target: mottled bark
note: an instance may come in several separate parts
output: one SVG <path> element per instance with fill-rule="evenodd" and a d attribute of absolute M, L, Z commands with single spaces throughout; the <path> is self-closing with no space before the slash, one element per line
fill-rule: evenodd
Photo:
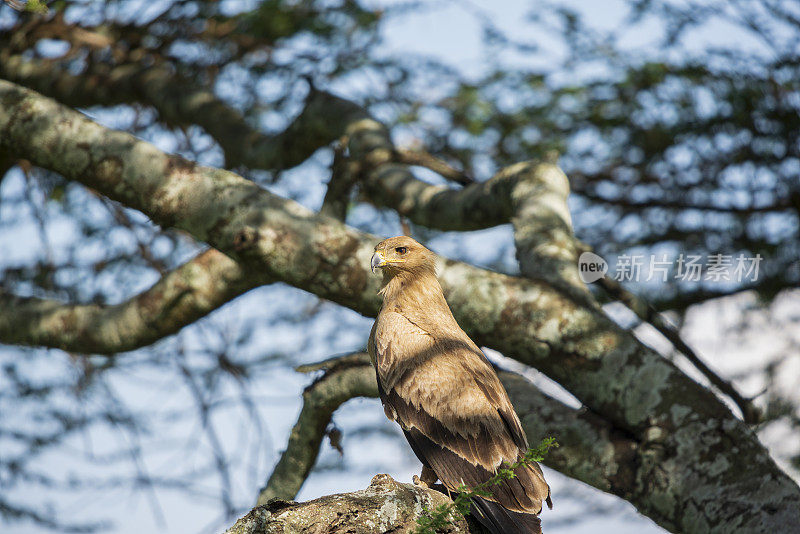
<path fill-rule="evenodd" d="M 148 345 L 176 332 L 252 288 L 273 281 L 256 271 L 246 271 L 233 260 L 218 251 L 210 249 L 165 276 L 152 287 L 133 298 L 117 305 L 72 305 L 52 300 L 20 297 L 0 292 L 0 308 L 12 311 L 0 314 L 0 343 L 48 347 L 83 353 L 110 354 L 132 350 Z"/>
<path fill-rule="evenodd" d="M 631 491 L 639 495 L 638 509 L 668 529 L 682 532 L 790 531 L 800 514 L 800 490 L 774 463 L 753 433 L 713 395 L 613 323 L 600 310 L 543 281 L 510 277 L 457 262 L 440 262 L 440 278 L 456 318 L 475 340 L 544 371 L 606 420 L 639 442 L 640 465 Z M 378 309 L 377 279 L 370 276 L 366 264 L 377 238 L 346 227 L 335 220 L 313 214 L 296 203 L 280 198 L 229 172 L 202 167 L 175 156 L 169 156 L 127 134 L 110 131 L 39 95 L 6 82 L 0 82 L 0 142 L 22 157 L 85 184 L 122 203 L 145 212 L 159 224 L 181 228 L 240 261 L 244 266 L 370 315 Z"/>
<path fill-rule="evenodd" d="M 256 507 L 227 530 L 225 534 L 284 534 L 303 533 L 336 534 L 371 534 L 398 533 L 411 534 L 417 527 L 417 519 L 427 510 L 451 502 L 445 495 L 435 490 L 396 482 L 388 475 L 376 475 L 367 489 L 351 493 L 331 495 L 303 503 L 289 502 L 278 500 Z M 473 533 L 484 532 L 478 525 L 454 513 L 449 518 L 451 527 L 442 534 Z"/>
<path fill-rule="evenodd" d="M 632 436 L 615 428 L 601 417 L 585 409 L 574 409 L 546 395 L 528 380 L 518 374 L 503 371 L 498 374 L 522 423 L 530 444 L 534 446 L 547 437 L 555 437 L 560 446 L 550 450 L 542 463 L 570 477 L 584 482 L 601 490 L 623 497 L 638 507 L 646 504 L 646 498 L 636 493 L 634 483 L 639 467 L 639 441 Z"/>
<path fill-rule="evenodd" d="M 585 284 L 579 279 L 577 263 L 580 245 L 573 236 L 571 218 L 567 202 L 569 183 L 563 172 L 555 164 L 541 163 L 537 164 L 521 163 L 501 171 L 506 173 L 519 172 L 523 178 L 510 193 L 510 200 L 514 213 L 511 219 L 514 230 L 515 249 L 521 273 L 528 277 L 544 280 L 583 301 L 585 306 L 591 306 Z"/>
<path fill-rule="evenodd" d="M 764 414 L 752 401 L 753 399 L 744 398 L 730 381 L 723 378 L 709 367 L 681 337 L 679 331 L 653 307 L 645 300 L 627 290 L 617 281 L 609 277 L 603 277 L 597 282 L 609 296 L 623 303 L 642 320 L 656 328 L 673 346 L 677 350 L 685 356 L 692 364 L 699 371 L 720 391 L 734 401 L 742 413 L 743 420 L 749 424 L 756 424 L 762 421 Z"/>

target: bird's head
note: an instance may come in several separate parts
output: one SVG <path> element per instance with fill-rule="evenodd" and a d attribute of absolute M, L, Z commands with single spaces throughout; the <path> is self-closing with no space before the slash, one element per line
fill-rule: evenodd
<path fill-rule="evenodd" d="M 382 268 L 385 276 L 392 277 L 403 272 L 412 273 L 435 272 L 435 255 L 425 247 L 410 237 L 404 236 L 398 236 L 383 240 L 375 246 L 375 251 L 371 259 L 371 269 L 374 273 L 376 268 Z"/>

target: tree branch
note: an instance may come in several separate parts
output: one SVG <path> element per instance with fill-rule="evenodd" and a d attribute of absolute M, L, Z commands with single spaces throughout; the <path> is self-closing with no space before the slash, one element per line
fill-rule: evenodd
<path fill-rule="evenodd" d="M 511 220 L 513 226 L 516 254 L 522 274 L 530 278 L 542 279 L 555 286 L 564 289 L 577 298 L 583 299 L 588 307 L 592 305 L 586 286 L 579 277 L 577 263 L 580 245 L 573 235 L 571 218 L 567 202 L 569 183 L 563 172 L 554 164 L 541 163 L 523 173 L 525 178 L 510 191 L 510 200 L 514 213 Z M 510 172 L 517 165 L 500 172 Z"/>
<path fill-rule="evenodd" d="M 513 209 L 509 200 L 511 191 L 520 182 L 527 167 L 504 173 L 484 182 L 471 185 L 462 189 L 431 185 L 416 178 L 406 165 L 394 163 L 394 149 L 388 130 L 380 123 L 371 119 L 364 119 L 350 125 L 348 129 L 349 148 L 352 159 L 364 162 L 365 168 L 361 178 L 362 190 L 368 200 L 379 206 L 392 208 L 415 223 L 443 230 L 476 230 L 508 223 L 513 215 Z"/>
<path fill-rule="evenodd" d="M 396 482 L 389 475 L 381 474 L 374 477 L 369 487 L 364 490 L 348 493 L 331 495 L 303 503 L 289 502 L 278 500 L 258 506 L 236 522 L 225 534 L 282 534 L 288 532 L 323 532 L 327 534 L 382 534 L 390 532 L 407 533 L 413 532 L 424 509 L 432 509 L 451 502 L 447 496 L 435 490 Z M 484 533 L 479 526 L 463 517 L 454 516 L 450 516 L 452 534 Z"/>
<path fill-rule="evenodd" d="M 627 290 L 618 282 L 612 278 L 604 277 L 597 281 L 610 297 L 620 301 L 643 321 L 651 325 L 670 341 L 674 348 L 685 356 L 694 367 L 699 371 L 721 392 L 730 398 L 739 408 L 745 421 L 749 424 L 758 424 L 764 418 L 761 410 L 753 404 L 751 399 L 744 398 L 732 384 L 720 376 L 707 365 L 682 338 L 677 330 L 663 318 L 661 314 L 646 301 L 642 298 Z"/>
<path fill-rule="evenodd" d="M 502 170 L 489 180 L 459 189 L 431 185 L 416 178 L 405 165 L 394 163 L 395 151 L 388 130 L 381 124 L 371 119 L 365 119 L 352 124 L 348 129 L 351 156 L 367 163 L 368 168 L 362 177 L 364 193 L 370 202 L 394 209 L 417 224 L 443 230 L 474 230 L 512 222 L 518 259 L 522 273 L 529 278 L 545 280 L 550 284 L 568 288 L 573 293 L 585 298 L 586 288 L 578 277 L 577 264 L 578 245 L 572 233 L 571 219 L 566 202 L 569 191 L 568 179 L 555 164 L 531 161 L 516 164 Z"/>
<path fill-rule="evenodd" d="M 556 436 L 563 445 L 549 453 L 544 462 L 547 466 L 602 490 L 630 499 L 635 505 L 639 500 L 632 490 L 636 478 L 638 461 L 638 442 L 614 428 L 597 416 L 585 410 L 576 410 L 544 394 L 532 383 L 516 373 L 500 372 L 500 377 L 510 396 L 531 443 L 537 443 L 547 436 Z M 273 498 L 293 500 L 312 469 L 333 414 L 340 405 L 354 397 L 378 397 L 374 369 L 366 353 L 356 353 L 297 368 L 301 372 L 326 371 L 303 392 L 303 408 L 293 428 L 286 448 L 258 499 L 258 504 L 263 505 Z"/>
<path fill-rule="evenodd" d="M 668 529 L 689 532 L 729 531 L 735 528 L 758 532 L 787 530 L 800 514 L 800 488 L 777 467 L 751 431 L 712 394 L 612 322 L 597 307 L 589 307 L 543 281 L 514 278 L 456 262 L 439 262 L 441 281 L 457 320 L 480 343 L 542 370 L 614 426 L 641 439 L 645 461 L 635 489 L 641 492 L 640 510 Z M 0 143 L 35 164 L 58 172 L 144 213 L 160 224 L 184 229 L 252 269 L 366 314 L 378 312 L 378 279 L 369 275 L 367 264 L 377 237 L 355 231 L 330 218 L 316 215 L 294 202 L 279 197 L 230 172 L 198 166 L 179 157 L 167 155 L 125 133 L 111 131 L 33 92 L 0 80 Z"/>
<path fill-rule="evenodd" d="M 174 333 L 247 291 L 272 280 L 255 271 L 246 271 L 233 260 L 216 250 L 212 249 L 204 252 L 162 278 L 154 286 L 126 302 L 111 306 L 93 304 L 71 305 L 52 300 L 19 297 L 0 292 L 0 336 L 1 343 L 57 348 L 72 352 L 103 354 L 109 355 L 132 350 L 145 346 Z"/>
<path fill-rule="evenodd" d="M 31 88 L 73 107 L 126 104 L 137 102 L 151 106 L 158 111 L 161 120 L 170 125 L 196 124 L 201 127 L 219 143 L 225 154 L 226 167 L 244 166 L 256 169 L 284 169 L 299 165 L 318 149 L 341 136 L 346 125 L 364 116 L 366 112 L 359 106 L 325 92 L 312 90 L 308 97 L 302 112 L 285 131 L 275 135 L 266 135 L 255 128 L 236 110 L 219 99 L 210 91 L 175 73 L 173 68 L 166 64 L 153 66 L 126 64 L 111 68 L 105 64 L 89 63 L 86 71 L 76 76 L 58 66 L 59 60 L 34 60 L 0 50 L 0 77 Z"/>
<path fill-rule="evenodd" d="M 350 201 L 350 194 L 356 182 L 359 164 L 344 156 L 344 142 L 340 142 L 334 149 L 333 161 L 331 167 L 331 175 L 319 213 L 336 219 L 345 222 Z"/>
<path fill-rule="evenodd" d="M 424 167 L 438 174 L 448 180 L 463 186 L 471 185 L 475 180 L 464 172 L 453 167 L 446 162 L 438 158 L 427 152 L 419 150 L 395 149 L 394 154 L 394 160 L 398 163 L 408 165 Z"/>
<path fill-rule="evenodd" d="M 374 370 L 367 354 L 359 353 L 326 362 L 321 365 L 300 367 L 297 371 L 306 372 L 325 370 L 324 374 L 305 389 L 303 393 L 303 406 L 297 421 L 291 432 L 287 446 L 272 473 L 265 487 L 260 491 L 257 504 L 262 505 L 273 499 L 293 499 L 299 491 L 314 465 L 323 439 L 334 412 L 346 401 L 355 397 L 377 397 L 378 393 Z"/>

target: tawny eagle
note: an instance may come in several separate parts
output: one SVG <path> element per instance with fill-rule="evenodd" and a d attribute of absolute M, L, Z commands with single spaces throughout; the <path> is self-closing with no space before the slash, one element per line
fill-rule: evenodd
<path fill-rule="evenodd" d="M 383 268 L 383 305 L 370 334 L 368 348 L 376 373 L 380 397 L 387 417 L 400 424 L 411 447 L 423 465 L 421 476 L 414 483 L 429 485 L 439 480 L 450 490 L 454 491 L 463 484 L 470 488 L 489 480 L 501 466 L 518 461 L 528 451 L 528 442 L 505 389 L 482 351 L 458 325 L 445 299 L 435 271 L 434 254 L 412 238 L 402 236 L 386 239 L 377 245 L 371 261 L 371 269 Z M 472 498 L 473 514 L 495 534 L 541 533 L 539 515 L 544 500 L 551 506 L 550 490 L 538 463 L 517 467 L 515 477 L 490 487 L 491 496 Z"/>

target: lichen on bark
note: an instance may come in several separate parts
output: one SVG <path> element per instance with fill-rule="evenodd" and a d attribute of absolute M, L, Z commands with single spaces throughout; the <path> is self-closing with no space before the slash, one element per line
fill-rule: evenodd
<path fill-rule="evenodd" d="M 368 488 L 356 492 L 330 495 L 302 503 L 274 500 L 253 509 L 227 530 L 225 534 L 291 534 L 295 533 L 322 534 L 382 534 L 387 533 L 410 534 L 417 528 L 417 520 L 426 511 L 451 502 L 447 496 L 435 490 L 397 482 L 387 474 L 375 475 Z M 463 534 L 484 532 L 477 526 L 454 512 L 450 522 L 450 527 L 444 534 Z"/>

